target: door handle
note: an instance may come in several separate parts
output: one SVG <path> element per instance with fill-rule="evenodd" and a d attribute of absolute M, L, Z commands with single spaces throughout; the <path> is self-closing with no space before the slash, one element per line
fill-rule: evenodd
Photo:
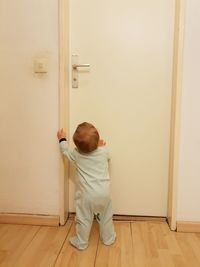
<path fill-rule="evenodd" d="M 78 68 L 89 68 L 90 66 L 90 64 L 79 64 L 78 61 L 78 55 L 72 55 L 72 88 L 78 88 Z"/>
<path fill-rule="evenodd" d="M 90 67 L 90 64 L 74 64 L 71 66 L 75 69 L 81 67 Z"/>

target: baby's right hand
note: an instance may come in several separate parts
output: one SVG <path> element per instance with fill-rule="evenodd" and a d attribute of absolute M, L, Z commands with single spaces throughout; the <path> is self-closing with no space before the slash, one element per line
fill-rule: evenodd
<path fill-rule="evenodd" d="M 98 145 L 99 146 L 105 146 L 106 144 L 106 142 L 104 140 L 100 139 Z"/>
<path fill-rule="evenodd" d="M 63 139 L 61 138 L 66 138 L 66 134 L 63 129 L 64 128 L 60 129 L 57 133 L 57 136 L 58 140 Z"/>

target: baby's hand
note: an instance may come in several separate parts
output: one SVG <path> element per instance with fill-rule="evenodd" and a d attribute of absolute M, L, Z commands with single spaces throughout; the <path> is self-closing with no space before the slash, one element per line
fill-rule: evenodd
<path fill-rule="evenodd" d="M 66 138 L 66 134 L 63 129 L 64 128 L 60 129 L 57 133 L 57 137 L 59 140 L 63 138 Z"/>
<path fill-rule="evenodd" d="M 106 144 L 106 142 L 104 140 L 100 139 L 98 145 L 99 146 L 105 146 Z"/>

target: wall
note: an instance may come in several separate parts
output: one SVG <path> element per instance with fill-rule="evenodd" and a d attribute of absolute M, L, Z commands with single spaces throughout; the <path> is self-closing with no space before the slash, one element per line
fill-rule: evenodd
<path fill-rule="evenodd" d="M 41 0 L 27 1 L 23 0 L 13 1 L 1 0 L 0 7 L 0 58 L 0 130 L 0 212 L 18 212 L 48 214 L 58 214 L 59 206 L 59 197 L 58 193 L 59 187 L 58 170 L 59 153 L 55 136 L 58 125 L 58 31 L 57 27 L 58 19 L 57 1 L 49 0 Z M 199 100 L 200 96 L 200 82 L 199 78 L 200 60 L 200 54 L 199 50 L 200 44 L 200 4 L 198 0 L 187 0 L 186 10 L 184 56 L 183 83 L 182 97 L 180 159 L 179 164 L 178 197 L 178 220 L 192 220 L 200 221 L 200 211 L 199 207 L 200 199 L 199 189 L 200 185 L 200 124 L 197 117 L 200 112 Z M 44 53 L 49 59 L 49 73 L 43 77 L 39 77 L 33 74 L 33 57 Z"/>
<path fill-rule="evenodd" d="M 1 126 L 0 137 L 0 212 L 13 212 L 26 213 L 49 214 L 57 215 L 59 212 L 59 152 L 56 137 L 56 133 L 58 126 L 58 5 L 58 1 L 50 0 L 39 0 L 29 1 L 23 0 L 13 1 L 1 0 L 0 7 L 0 58 L 0 81 L 1 85 L 0 92 L 0 122 Z M 43 55 L 48 56 L 48 73 L 44 75 L 35 75 L 33 72 L 33 57 Z"/>
<path fill-rule="evenodd" d="M 200 199 L 200 122 L 199 118 L 200 110 L 200 74 L 199 76 L 200 65 L 200 4 L 199 0 L 187 0 L 186 3 L 185 32 L 184 43 L 183 66 L 182 96 L 181 127 L 180 152 L 178 189 L 178 209 L 177 220 L 200 221 L 200 211 L 199 207 Z"/>

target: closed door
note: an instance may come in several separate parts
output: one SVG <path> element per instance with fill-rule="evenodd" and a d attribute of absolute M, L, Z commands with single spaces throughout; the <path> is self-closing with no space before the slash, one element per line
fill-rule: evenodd
<path fill-rule="evenodd" d="M 78 124 L 84 121 L 92 122 L 98 129 L 101 136 L 106 142 L 111 154 L 110 170 L 111 182 L 111 193 L 113 201 L 113 210 L 115 214 L 167 216 L 168 169 L 169 161 L 170 126 L 171 98 L 174 23 L 175 0 L 126 0 L 122 1 L 106 0 L 97 1 L 93 0 L 70 0 L 70 55 L 78 55 L 78 64 L 90 64 L 90 67 L 80 67 L 76 69 L 78 76 L 78 88 L 72 88 L 72 79 L 70 83 L 70 137 Z M 73 203 L 74 191 L 73 177 L 74 173 L 72 166 L 70 184 L 70 211 L 74 211 Z"/>

